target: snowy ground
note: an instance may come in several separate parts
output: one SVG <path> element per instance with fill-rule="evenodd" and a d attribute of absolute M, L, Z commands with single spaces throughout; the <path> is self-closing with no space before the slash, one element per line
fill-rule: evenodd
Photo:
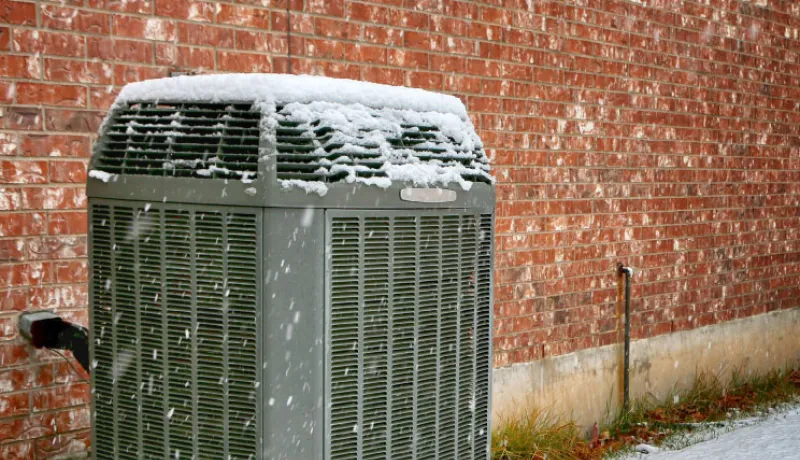
<path fill-rule="evenodd" d="M 752 459 L 769 460 L 800 459 L 800 407 L 795 407 L 789 410 L 777 411 L 763 418 L 742 420 L 720 427 L 703 430 L 696 434 L 694 439 L 686 438 L 673 440 L 672 445 L 676 442 L 686 444 L 695 441 L 701 441 L 680 450 L 663 450 L 657 453 L 647 454 L 631 454 L 625 458 L 629 460 L 639 459 L 656 460 L 688 460 L 723 459 L 727 460 Z"/>

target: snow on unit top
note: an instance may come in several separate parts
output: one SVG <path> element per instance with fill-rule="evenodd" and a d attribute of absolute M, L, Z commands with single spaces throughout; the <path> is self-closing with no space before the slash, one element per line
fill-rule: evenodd
<path fill-rule="evenodd" d="M 154 148 L 141 142 L 152 137 L 167 152 L 156 167 L 161 175 L 239 178 L 249 183 L 255 176 L 252 166 L 238 167 L 250 150 L 242 153 L 254 131 L 245 131 L 239 120 L 250 103 L 260 118 L 258 135 L 267 147 L 266 151 L 258 150 L 258 157 L 275 155 L 277 178 L 284 188 L 299 187 L 309 193 L 325 194 L 332 182 L 361 183 L 386 188 L 396 181 L 422 186 L 458 184 L 467 191 L 474 182 L 492 183 L 488 162 L 481 143 L 461 101 L 454 97 L 422 90 L 323 77 L 263 74 L 235 74 L 227 75 L 184 76 L 130 84 L 122 90 L 103 129 L 117 144 L 111 147 L 118 157 L 109 160 L 114 167 L 104 168 L 103 154 L 94 167 L 109 172 L 124 172 L 125 164 L 134 164 L 127 173 L 142 174 L 142 160 L 133 159 L 141 149 L 149 159 Z M 218 123 L 201 127 L 195 113 L 200 112 L 206 121 L 212 105 L 218 112 Z M 163 109 L 168 119 L 157 123 L 137 115 Z M 182 144 L 202 145 L 203 152 L 190 157 L 180 153 Z M 225 137 L 217 146 L 207 140 Z M 244 137 L 234 139 L 231 147 L 230 132 Z"/>

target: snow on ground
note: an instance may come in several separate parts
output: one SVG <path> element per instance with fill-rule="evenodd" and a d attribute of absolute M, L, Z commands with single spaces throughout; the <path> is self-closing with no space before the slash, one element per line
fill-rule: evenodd
<path fill-rule="evenodd" d="M 800 459 L 800 406 L 790 410 L 775 412 L 762 419 L 750 419 L 732 423 L 723 428 L 712 429 L 705 434 L 710 435 L 711 439 L 694 444 L 681 450 L 666 450 L 653 454 L 632 454 L 626 457 L 629 460 L 639 459 L 656 460 L 709 460 L 713 459 L 738 460 L 752 459 L 769 460 Z"/>

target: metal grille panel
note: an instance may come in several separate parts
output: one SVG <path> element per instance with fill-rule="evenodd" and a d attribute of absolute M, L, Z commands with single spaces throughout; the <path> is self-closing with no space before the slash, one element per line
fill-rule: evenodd
<path fill-rule="evenodd" d="M 354 175 L 360 179 L 386 177 L 386 173 L 382 168 L 387 161 L 393 164 L 422 163 L 461 167 L 460 174 L 464 179 L 476 182 L 491 183 L 490 175 L 480 173 L 478 168 L 488 165 L 488 159 L 482 147 L 466 148 L 447 135 L 437 126 L 406 123 L 399 126 L 401 132 L 388 135 L 388 141 L 392 154 L 385 158 L 386 152 L 371 138 L 374 133 L 366 132 L 347 138 L 338 130 L 326 125 L 320 120 L 304 123 L 294 119 L 286 107 L 277 107 L 278 123 L 276 130 L 277 178 L 283 180 L 297 180 L 316 181 L 328 183 L 345 182 L 349 174 L 337 167 L 345 165 L 354 167 Z"/>
<path fill-rule="evenodd" d="M 113 112 L 96 158 L 95 169 L 114 174 L 208 178 L 235 178 L 254 179 L 257 175 L 260 112 L 254 109 L 252 104 L 173 103 L 138 102 L 129 104 Z"/>
<path fill-rule="evenodd" d="M 328 376 L 329 411 L 327 417 L 330 459 L 373 459 L 486 458 L 488 453 L 490 353 L 491 339 L 491 284 L 492 216 L 468 214 L 408 216 L 390 213 L 371 213 L 360 216 L 333 215 L 330 219 L 328 266 L 329 270 Z"/>
<path fill-rule="evenodd" d="M 257 214 L 244 212 L 222 212 L 141 205 L 94 204 L 91 208 L 92 307 L 94 403 L 97 427 L 94 447 L 97 459 L 140 459 L 189 458 L 254 459 L 257 451 L 257 284 Z"/>

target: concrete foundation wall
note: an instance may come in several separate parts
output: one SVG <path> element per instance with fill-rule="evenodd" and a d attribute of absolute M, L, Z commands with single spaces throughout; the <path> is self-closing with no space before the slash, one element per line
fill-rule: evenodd
<path fill-rule="evenodd" d="M 765 314 L 697 329 L 635 341 L 631 345 L 631 398 L 635 399 L 647 396 L 662 400 L 674 389 L 678 390 L 690 387 L 698 372 L 705 371 L 727 380 L 735 369 L 740 369 L 749 373 L 762 373 L 787 366 L 800 365 L 800 308 Z M 621 386 L 622 344 L 585 350 L 494 370 L 493 402 L 494 424 L 501 423 L 503 418 L 523 409 L 536 408 L 547 411 L 552 415 L 572 419 L 584 427 L 589 427 L 595 422 L 600 423 L 617 412 L 621 402 Z"/>

